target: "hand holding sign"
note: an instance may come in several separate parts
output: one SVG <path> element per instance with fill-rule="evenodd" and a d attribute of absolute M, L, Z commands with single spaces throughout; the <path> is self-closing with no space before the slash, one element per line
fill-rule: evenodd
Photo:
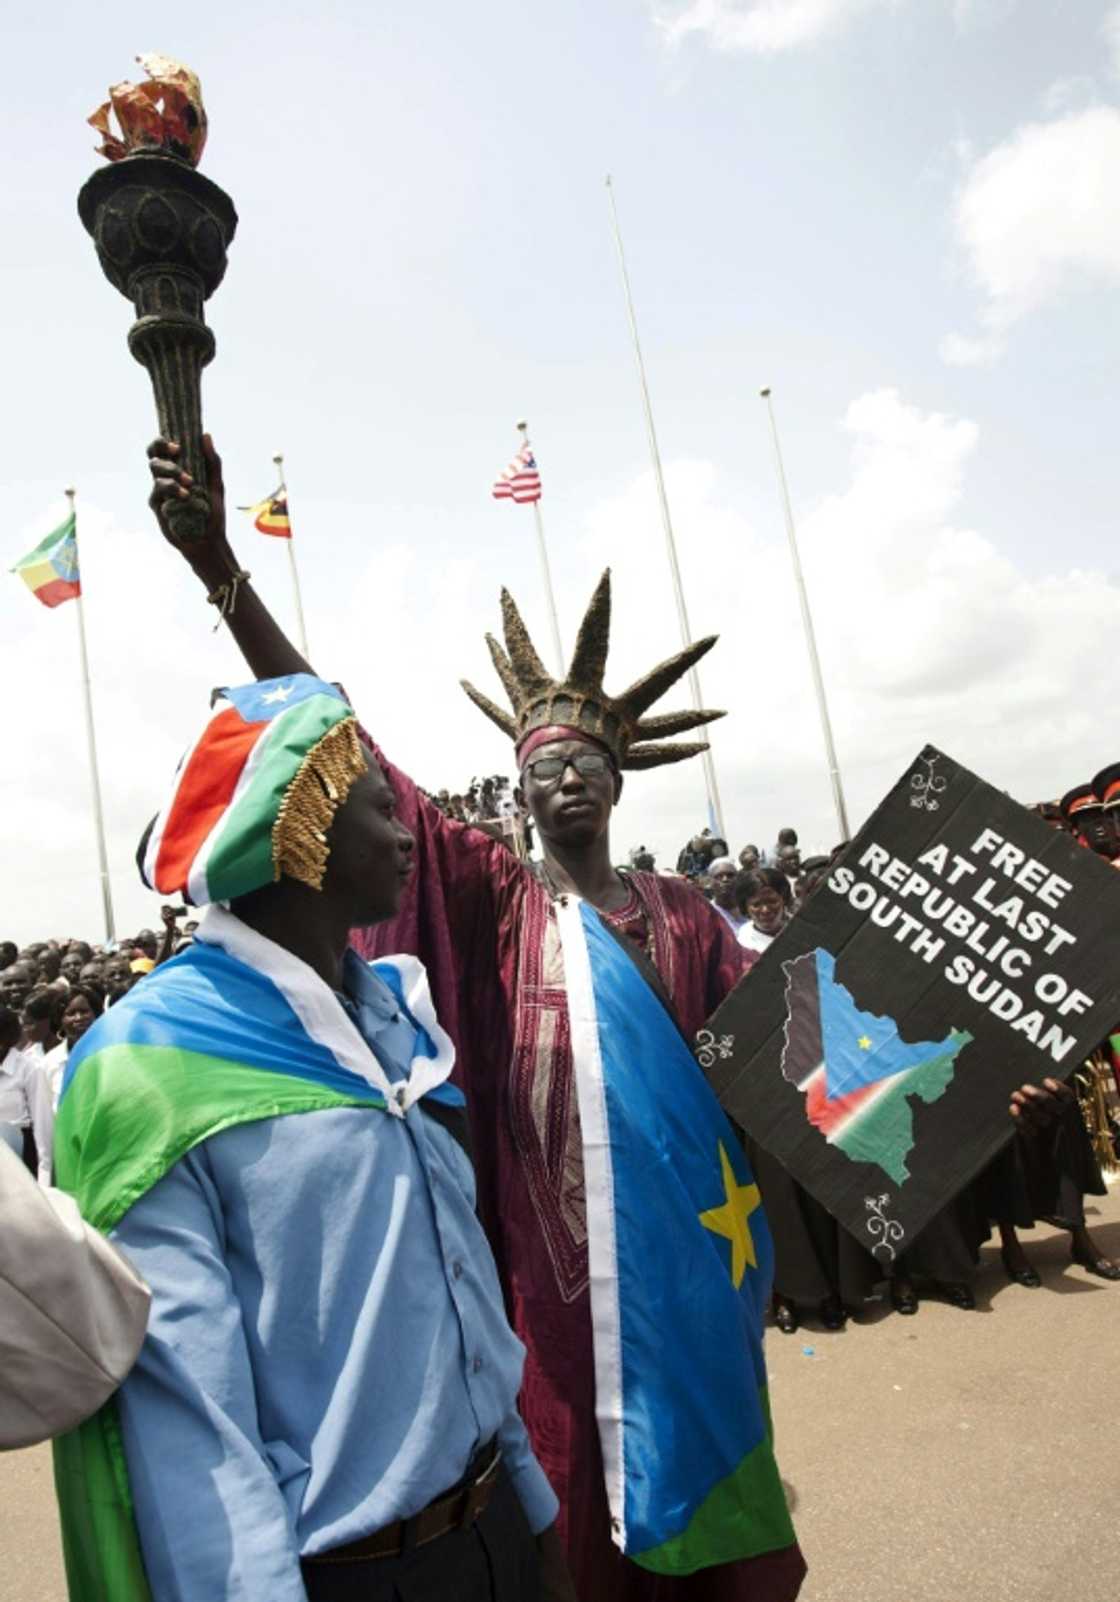
<path fill-rule="evenodd" d="M 1010 1115 L 1031 1128 L 1059 1114 L 1070 1093 L 1060 1083 L 1120 1018 L 1120 879 L 1113 869 L 929 746 L 869 820 L 802 911 L 715 1015 L 710 1030 L 733 1043 L 710 1074 L 727 1111 L 860 1239 L 888 1262 L 1009 1138 Z"/>

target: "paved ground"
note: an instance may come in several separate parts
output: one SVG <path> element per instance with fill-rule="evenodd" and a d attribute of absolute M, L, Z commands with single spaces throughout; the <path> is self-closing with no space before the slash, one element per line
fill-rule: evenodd
<path fill-rule="evenodd" d="M 927 1301 L 910 1320 L 878 1310 L 839 1336 L 808 1328 L 791 1337 L 770 1336 L 768 1350 L 779 1453 L 811 1571 L 801 1602 L 1117 1602 L 1120 1597 L 1120 1522 L 1117 1518 L 1117 1372 L 1120 1290 L 1068 1265 L 1067 1237 L 1040 1229 L 1027 1240 L 1045 1287 L 1034 1292 L 1007 1285 L 995 1251 L 985 1252 L 975 1314 Z M 0 1602 L 65 1602 L 47 1450 L 37 1449 L 0 1458 Z M 1091 1221 L 1106 1249 L 1120 1259 L 1120 1191 L 1117 1186 Z"/>

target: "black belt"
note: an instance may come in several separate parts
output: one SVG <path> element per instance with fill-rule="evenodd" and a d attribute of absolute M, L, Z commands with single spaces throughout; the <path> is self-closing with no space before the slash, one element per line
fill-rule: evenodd
<path fill-rule="evenodd" d="M 475 1453 L 463 1478 L 454 1486 L 412 1517 L 398 1521 L 366 1537 L 323 1553 L 304 1556 L 302 1562 L 308 1565 L 343 1563 L 398 1557 L 415 1548 L 424 1546 L 453 1531 L 469 1527 L 487 1507 L 498 1481 L 502 1455 L 494 1438 Z"/>

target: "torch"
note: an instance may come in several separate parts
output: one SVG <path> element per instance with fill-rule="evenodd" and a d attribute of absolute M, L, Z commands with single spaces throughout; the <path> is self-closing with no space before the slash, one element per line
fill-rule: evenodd
<path fill-rule="evenodd" d="M 147 82 L 113 86 L 109 100 L 88 119 L 104 138 L 99 150 L 110 161 L 85 183 L 78 197 L 79 216 L 94 240 L 100 264 L 110 283 L 135 304 L 137 319 L 128 333 L 129 350 L 150 374 L 161 436 L 180 443 L 180 464 L 194 479 L 189 497 L 168 502 L 167 517 L 176 541 L 186 544 L 204 537 L 210 510 L 202 448 L 201 373 L 215 353 L 215 337 L 205 322 L 204 303 L 221 282 L 238 217 L 230 197 L 196 170 L 206 138 L 206 119 L 197 76 L 163 56 L 145 55 L 137 58 L 149 76 Z M 114 113 L 121 137 L 111 131 L 110 113 Z"/>

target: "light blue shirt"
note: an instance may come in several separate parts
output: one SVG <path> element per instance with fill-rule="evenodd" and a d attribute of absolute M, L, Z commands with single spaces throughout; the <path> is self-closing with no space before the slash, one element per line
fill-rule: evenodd
<path fill-rule="evenodd" d="M 341 1546 L 418 1511 L 462 1477 L 476 1448 L 498 1435 L 507 1469 L 535 1533 L 552 1523 L 559 1508 L 515 1410 L 525 1351 L 508 1326 L 493 1259 L 474 1211 L 474 1171 L 455 1139 L 417 1104 L 400 1120 L 374 1108 L 323 1110 L 250 1123 L 221 1132 L 196 1147 L 131 1208 L 113 1234 L 153 1290 L 149 1333 L 136 1366 L 118 1396 L 140 1542 L 154 1598 L 167 1602 L 306 1602 L 298 1558 Z M 407 1077 L 415 1031 L 384 983 L 350 952 L 343 977 L 349 1011 L 392 1080 Z"/>

